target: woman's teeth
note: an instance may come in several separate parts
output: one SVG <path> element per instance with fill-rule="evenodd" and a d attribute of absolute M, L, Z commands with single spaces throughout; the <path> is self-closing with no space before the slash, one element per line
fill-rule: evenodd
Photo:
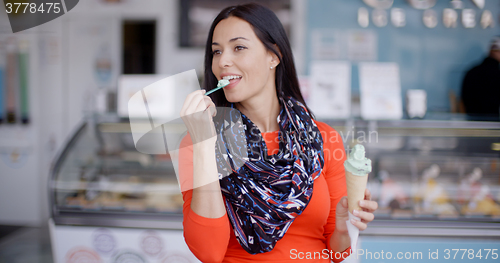
<path fill-rule="evenodd" d="M 229 76 L 224 76 L 223 79 L 230 80 L 238 78 L 243 78 L 241 76 L 231 75 Z"/>

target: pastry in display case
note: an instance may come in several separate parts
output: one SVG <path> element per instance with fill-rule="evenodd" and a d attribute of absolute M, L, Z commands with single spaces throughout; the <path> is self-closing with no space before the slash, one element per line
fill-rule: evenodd
<path fill-rule="evenodd" d="M 415 212 L 418 214 L 449 215 L 458 215 L 456 208 L 451 204 L 451 200 L 449 195 L 447 192 L 437 179 L 440 173 L 440 169 L 437 164 L 433 164 L 423 172 L 419 186 L 419 193 L 415 196 L 416 200 Z"/>
<path fill-rule="evenodd" d="M 384 170 L 379 172 L 380 186 L 380 190 L 379 205 L 382 208 L 388 208 L 395 213 L 402 214 L 411 209 L 409 201 L 410 196 L 404 188 L 402 184 L 392 179 L 387 171 Z"/>
<path fill-rule="evenodd" d="M 462 205 L 461 212 L 465 215 L 483 215 L 500 216 L 500 205 L 496 203 L 494 198 L 491 194 L 489 186 L 480 182 L 482 175 L 482 171 L 480 168 L 476 167 L 467 177 L 463 179 L 460 185 L 460 195 L 459 200 Z"/>

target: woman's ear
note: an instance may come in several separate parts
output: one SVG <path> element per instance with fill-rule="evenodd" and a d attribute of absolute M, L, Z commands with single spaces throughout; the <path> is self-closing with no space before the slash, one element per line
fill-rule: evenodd
<path fill-rule="evenodd" d="M 276 67 L 279 63 L 280 65 L 280 57 L 282 57 L 282 56 L 281 52 L 279 48 L 276 44 L 272 44 L 274 45 L 274 49 L 279 53 L 279 58 L 274 52 L 270 51 L 270 52 L 272 56 L 272 60 L 271 62 L 273 63 L 273 67 Z"/>

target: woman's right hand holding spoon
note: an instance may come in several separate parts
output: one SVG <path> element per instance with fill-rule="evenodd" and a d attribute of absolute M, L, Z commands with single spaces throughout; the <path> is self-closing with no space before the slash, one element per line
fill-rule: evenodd
<path fill-rule="evenodd" d="M 189 132 L 193 145 L 200 142 L 206 141 L 209 143 L 215 143 L 217 139 L 213 119 L 216 113 L 216 107 L 211 98 L 205 95 L 206 91 L 203 89 L 192 92 L 188 95 L 185 100 L 180 113 L 181 117 Z"/>

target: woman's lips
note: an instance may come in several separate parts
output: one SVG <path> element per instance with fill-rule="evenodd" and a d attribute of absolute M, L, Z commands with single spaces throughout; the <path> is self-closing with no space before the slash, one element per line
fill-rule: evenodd
<path fill-rule="evenodd" d="M 241 78 L 236 78 L 238 79 L 232 79 L 230 80 L 230 84 L 229 84 L 222 89 L 229 90 L 233 88 L 240 82 Z"/>

